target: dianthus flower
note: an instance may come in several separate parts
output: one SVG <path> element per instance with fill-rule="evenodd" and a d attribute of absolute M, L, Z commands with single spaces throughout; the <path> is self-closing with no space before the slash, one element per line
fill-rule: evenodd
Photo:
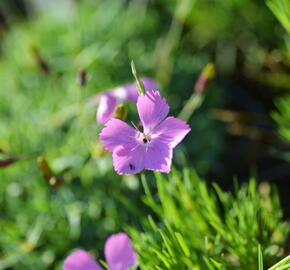
<path fill-rule="evenodd" d="M 173 150 L 183 139 L 190 130 L 190 127 L 183 121 L 173 117 L 167 117 L 169 111 L 169 107 L 166 101 L 157 90 L 146 91 L 145 95 L 139 95 L 137 102 L 137 109 L 140 119 L 142 125 L 142 129 L 134 128 L 121 120 L 113 118 L 108 121 L 100 134 L 100 140 L 103 142 L 105 149 L 112 153 L 113 159 L 113 163 L 115 170 L 118 174 L 135 174 L 140 172 L 145 169 L 160 172 L 169 173 L 171 169 Z"/>

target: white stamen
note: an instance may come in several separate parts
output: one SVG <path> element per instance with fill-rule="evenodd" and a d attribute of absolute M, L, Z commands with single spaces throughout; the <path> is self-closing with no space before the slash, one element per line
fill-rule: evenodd
<path fill-rule="evenodd" d="M 134 123 L 132 120 L 131 123 L 136 130 L 140 132 L 140 131 Z"/>

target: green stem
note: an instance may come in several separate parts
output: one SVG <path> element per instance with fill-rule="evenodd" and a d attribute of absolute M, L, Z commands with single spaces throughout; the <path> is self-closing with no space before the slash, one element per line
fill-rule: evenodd
<path fill-rule="evenodd" d="M 165 36 L 161 40 L 160 44 L 157 48 L 156 53 L 157 79 L 161 82 L 163 86 L 168 85 L 169 82 L 172 75 L 173 68 L 176 60 L 175 53 L 182 38 L 182 33 L 186 20 L 191 13 L 192 7 L 195 1 L 191 0 L 180 0 L 176 2 L 176 7 L 173 16 L 171 24 L 169 30 Z"/>
<path fill-rule="evenodd" d="M 191 116 L 195 110 L 199 108 L 203 102 L 204 96 L 195 93 L 191 95 L 191 96 L 184 106 L 180 113 L 179 112 L 178 118 L 179 118 L 185 121 L 188 121 Z"/>

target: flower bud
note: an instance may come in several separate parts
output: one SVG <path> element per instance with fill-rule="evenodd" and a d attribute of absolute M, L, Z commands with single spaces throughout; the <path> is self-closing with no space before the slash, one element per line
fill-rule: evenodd
<path fill-rule="evenodd" d="M 126 121 L 128 114 L 128 113 L 123 104 L 119 104 L 121 105 L 118 105 L 115 113 L 115 118 L 117 118 L 123 121 Z"/>
<path fill-rule="evenodd" d="M 208 63 L 202 71 L 195 85 L 194 89 L 196 94 L 201 95 L 203 95 L 209 83 L 210 82 L 215 78 L 216 74 L 216 70 L 214 64 L 210 63 Z"/>
<path fill-rule="evenodd" d="M 78 77 L 78 82 L 79 86 L 83 87 L 84 86 L 86 85 L 87 79 L 87 73 L 85 69 L 81 69 L 79 72 Z"/>
<path fill-rule="evenodd" d="M 18 159 L 14 157 L 9 157 L 11 158 L 7 158 L 3 160 L 0 160 L 0 168 L 4 168 L 8 167 L 13 164 L 17 161 L 18 161 Z"/>
<path fill-rule="evenodd" d="M 46 160 L 45 158 L 40 156 L 40 157 L 37 158 L 37 162 L 40 170 L 43 177 L 44 178 L 48 181 L 49 181 L 49 179 L 53 177 L 53 172 Z"/>
<path fill-rule="evenodd" d="M 39 168 L 43 177 L 49 185 L 50 186 L 57 189 L 63 185 L 63 178 L 60 176 L 56 176 L 53 172 L 48 163 L 44 157 L 38 157 L 37 161 L 38 163 Z"/>
<path fill-rule="evenodd" d="M 145 95 L 146 93 L 143 82 L 141 80 L 139 75 L 137 71 L 133 60 L 131 62 L 131 67 L 132 73 L 136 81 L 136 82 L 138 89 L 139 95 Z"/>

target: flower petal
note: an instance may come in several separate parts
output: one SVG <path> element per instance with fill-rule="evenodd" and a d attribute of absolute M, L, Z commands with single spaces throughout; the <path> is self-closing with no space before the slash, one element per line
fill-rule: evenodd
<path fill-rule="evenodd" d="M 141 121 L 144 128 L 145 133 L 151 131 L 167 116 L 169 111 L 169 107 L 165 99 L 161 96 L 160 95 L 158 91 L 148 91 L 147 90 L 146 95 L 143 95 L 139 96 L 137 103 L 137 107 L 139 116 Z"/>
<path fill-rule="evenodd" d="M 137 103 L 138 97 L 139 96 L 138 91 L 137 84 L 135 83 L 131 83 L 133 84 L 128 84 L 121 87 L 119 87 L 112 91 L 112 94 L 117 98 L 122 101 L 130 101 L 134 103 Z M 156 81 L 148 78 L 141 78 L 142 81 L 144 86 L 145 90 L 149 91 L 154 90 L 156 90 L 158 86 L 157 85 Z"/>
<path fill-rule="evenodd" d="M 65 262 L 64 260 L 63 270 L 103 270 L 103 269 L 94 259 L 88 252 L 81 250 L 79 250 L 74 252 L 66 258 Z"/>
<path fill-rule="evenodd" d="M 113 152 L 115 148 L 122 145 L 124 146 L 136 142 L 137 131 L 124 122 L 118 119 L 114 118 L 112 118 L 112 119 L 108 121 L 99 136 L 100 139 L 104 145 L 104 146 L 108 151 Z"/>
<path fill-rule="evenodd" d="M 105 244 L 105 257 L 110 270 L 127 270 L 137 264 L 137 257 L 136 253 L 133 248 L 130 238 L 124 233 L 120 233 L 112 235 L 108 238 Z"/>
<path fill-rule="evenodd" d="M 129 144 L 125 146 L 120 146 L 114 150 L 113 155 L 113 163 L 115 170 L 119 175 L 126 174 L 136 174 L 140 172 L 144 169 L 145 149 L 145 147 L 138 142 L 136 140 L 136 142 Z"/>
<path fill-rule="evenodd" d="M 143 77 L 145 78 L 141 78 L 141 80 L 143 83 L 144 87 L 146 91 L 151 91 L 155 90 L 155 92 L 158 88 L 157 82 L 154 80 L 149 78 Z"/>
<path fill-rule="evenodd" d="M 161 142 L 155 139 L 156 140 L 153 139 L 150 143 L 150 144 L 146 150 L 145 169 L 150 170 L 157 171 L 165 173 L 169 173 L 171 169 L 172 157 L 172 148 L 169 144 Z"/>
<path fill-rule="evenodd" d="M 159 126 L 155 128 L 153 137 L 154 137 L 158 138 L 158 142 L 159 141 L 170 144 L 171 147 L 173 148 L 183 140 L 183 139 L 186 135 L 191 130 L 188 124 L 181 120 L 173 117 L 167 117 Z"/>
<path fill-rule="evenodd" d="M 104 124 L 113 117 L 117 106 L 117 98 L 112 95 L 113 94 L 108 93 L 103 95 L 102 95 L 99 100 L 99 105 L 97 111 L 96 118 L 98 123 L 103 124 Z"/>

